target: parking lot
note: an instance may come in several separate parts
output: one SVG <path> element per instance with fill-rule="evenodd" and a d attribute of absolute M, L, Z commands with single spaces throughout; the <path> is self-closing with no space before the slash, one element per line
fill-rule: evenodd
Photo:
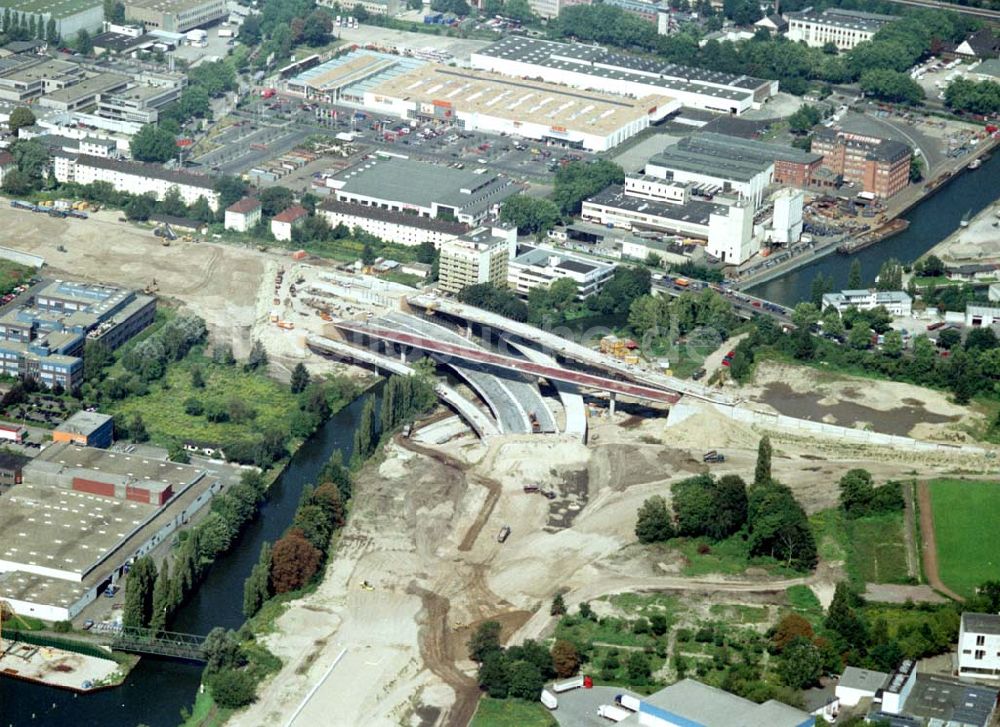
<path fill-rule="evenodd" d="M 312 137 L 333 137 L 338 133 L 350 133 L 355 136 L 354 147 L 362 154 L 381 150 L 415 159 L 443 163 L 465 168 L 485 166 L 519 180 L 550 185 L 552 174 L 562 165 L 571 161 L 594 159 L 595 155 L 579 149 L 564 149 L 521 138 L 468 131 L 458 126 L 429 123 L 415 125 L 395 117 L 377 116 L 350 108 L 309 103 L 299 98 L 277 94 L 266 99 L 257 94 L 234 115 L 237 123 L 212 136 L 205 152 L 195 156 L 194 161 L 213 170 L 231 174 L 243 173 L 265 160 L 281 154 Z"/>
<path fill-rule="evenodd" d="M 600 705 L 615 705 L 614 698 L 617 694 L 627 694 L 636 697 L 640 696 L 622 688 L 606 686 L 595 686 L 590 689 L 576 689 L 558 694 L 558 708 L 552 711 L 552 715 L 562 727 L 584 727 L 588 726 L 603 727 L 611 723 L 598 715 L 597 710 Z"/>

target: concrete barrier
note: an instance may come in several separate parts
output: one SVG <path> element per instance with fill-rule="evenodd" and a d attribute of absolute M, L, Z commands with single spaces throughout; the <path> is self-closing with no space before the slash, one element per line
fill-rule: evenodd
<path fill-rule="evenodd" d="M 766 429 L 805 435 L 822 437 L 861 444 L 890 447 L 915 451 L 929 451 L 957 453 L 981 456 L 992 454 L 991 450 L 973 445 L 955 444 L 922 441 L 907 437 L 795 418 L 785 415 L 753 409 L 745 405 L 730 406 L 709 402 L 690 403 L 683 400 L 672 407 L 668 421 L 671 424 L 681 422 L 709 406 L 730 419 Z"/>
<path fill-rule="evenodd" d="M 27 253 L 10 248 L 4 247 L 0 247 L 0 258 L 8 260 L 23 265 L 39 269 L 44 265 L 45 261 L 43 257 Z"/>

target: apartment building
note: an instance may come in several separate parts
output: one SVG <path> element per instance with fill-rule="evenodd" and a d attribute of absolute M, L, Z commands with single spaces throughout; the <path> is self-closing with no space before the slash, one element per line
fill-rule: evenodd
<path fill-rule="evenodd" d="M 244 197 L 226 208 L 224 215 L 224 229 L 247 233 L 260 222 L 262 215 L 262 206 L 259 200 L 248 197 Z"/>
<path fill-rule="evenodd" d="M 53 169 L 57 180 L 61 182 L 73 182 L 84 185 L 99 181 L 108 182 L 118 191 L 139 195 L 151 193 L 159 200 L 163 200 L 170 189 L 177 189 L 184 203 L 190 205 L 203 196 L 213 210 L 218 210 L 219 196 L 214 189 L 214 178 L 166 168 L 160 165 L 107 159 L 81 154 L 69 154 L 64 152 L 53 155 Z"/>
<path fill-rule="evenodd" d="M 326 200 L 319 205 L 317 213 L 326 219 L 331 226 L 343 225 L 350 229 L 357 227 L 381 239 L 403 245 L 414 246 L 429 242 L 439 249 L 445 242 L 454 239 L 468 231 L 469 227 L 462 223 L 426 217 L 411 213 L 364 206 L 335 200 Z"/>
<path fill-rule="evenodd" d="M 480 227 L 458 238 L 448 241 L 441 246 L 439 261 L 439 288 L 446 292 L 457 293 L 467 286 L 486 283 L 496 286 L 505 286 L 507 282 L 509 261 L 512 249 L 516 247 L 516 229 L 491 228 Z"/>
<path fill-rule="evenodd" d="M 846 182 L 860 184 L 865 191 L 884 199 L 890 198 L 908 186 L 912 152 L 909 146 L 898 141 L 847 132 L 834 128 L 822 128 L 813 135 L 812 152 L 822 155 L 822 166 Z"/>
<path fill-rule="evenodd" d="M 294 229 L 298 227 L 305 221 L 308 216 L 308 212 L 303 206 L 295 205 L 282 211 L 271 220 L 270 228 L 272 233 L 276 240 L 281 241 L 291 241 Z"/>
<path fill-rule="evenodd" d="M 827 8 L 820 13 L 810 8 L 802 11 L 784 13 L 788 24 L 787 37 L 793 41 L 803 41 L 811 47 L 821 47 L 831 42 L 840 50 L 845 51 L 853 48 L 861 42 L 868 41 L 883 27 L 898 17 L 837 8 Z"/>

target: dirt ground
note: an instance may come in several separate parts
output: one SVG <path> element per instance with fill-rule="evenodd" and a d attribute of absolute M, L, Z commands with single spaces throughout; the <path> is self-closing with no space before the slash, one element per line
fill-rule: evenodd
<path fill-rule="evenodd" d="M 547 606 L 558 590 L 570 606 L 611 593 L 641 590 L 676 590 L 727 603 L 737 595 L 781 605 L 789 585 L 808 584 L 825 604 L 843 575 L 841 563 L 822 563 L 814 575 L 779 580 L 761 573 L 693 578 L 681 577 L 678 563 L 661 561 L 635 545 L 634 515 L 644 499 L 656 493 L 669 497 L 669 482 L 708 470 L 700 455 L 709 446 L 726 454 L 726 463 L 711 466 L 713 474 L 751 474 L 760 433 L 708 409 L 671 426 L 668 418 L 592 417 L 589 445 L 556 436 L 494 437 L 485 445 L 466 432 L 441 443 L 441 431 L 458 431 L 437 420 L 424 443 L 419 429 L 411 440 L 397 440 L 361 474 L 355 506 L 328 574 L 318 592 L 292 604 L 266 642 L 284 661 L 282 672 L 263 687 L 258 703 L 232 721 L 237 725 L 256 725 L 288 718 L 318 683 L 294 724 L 315 724 L 334 709 L 345 724 L 465 725 L 479 696 L 465 644 L 476 624 L 488 619 L 500 620 L 513 641 L 547 636 L 555 625 Z M 954 470 L 957 460 L 944 453 L 920 460 L 885 449 L 825 444 L 774 435 L 774 477 L 789 484 L 809 513 L 837 503 L 839 478 L 852 466 L 870 469 L 877 481 L 901 476 L 903 467 L 929 473 Z M 529 483 L 556 490 L 556 501 L 522 491 Z M 497 532 L 505 524 L 512 528 L 508 541 L 497 543 Z M 325 681 L 323 676 L 345 648 L 345 655 Z"/>
<path fill-rule="evenodd" d="M 966 430 L 979 424 L 982 415 L 967 407 L 950 402 L 945 393 L 908 384 L 839 375 L 808 367 L 766 362 L 757 367 L 752 385 L 741 389 L 741 393 L 749 399 L 765 405 L 771 410 L 791 416 L 845 426 L 869 429 L 888 434 L 908 436 L 925 440 L 957 443 L 973 441 Z"/>
<path fill-rule="evenodd" d="M 268 254 L 229 245 L 175 241 L 167 248 L 148 230 L 117 221 L 119 213 L 102 211 L 85 220 L 54 218 L 0 205 L 0 228 L 4 229 L 8 243 L 18 249 L 44 257 L 48 266 L 44 272 L 49 276 L 100 282 L 142 289 L 155 283 L 157 294 L 183 302 L 185 307 L 205 319 L 214 340 L 231 342 L 237 356 L 246 355 L 251 343 L 249 333 L 254 320 L 258 290 Z"/>

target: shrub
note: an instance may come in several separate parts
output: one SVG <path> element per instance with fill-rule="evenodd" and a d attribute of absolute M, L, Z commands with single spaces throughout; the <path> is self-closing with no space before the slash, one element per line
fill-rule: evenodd
<path fill-rule="evenodd" d="M 221 707 L 229 709 L 237 709 L 248 705 L 256 700 L 256 683 L 252 676 L 244 670 L 223 669 L 211 676 L 208 683 L 214 701 Z"/>

